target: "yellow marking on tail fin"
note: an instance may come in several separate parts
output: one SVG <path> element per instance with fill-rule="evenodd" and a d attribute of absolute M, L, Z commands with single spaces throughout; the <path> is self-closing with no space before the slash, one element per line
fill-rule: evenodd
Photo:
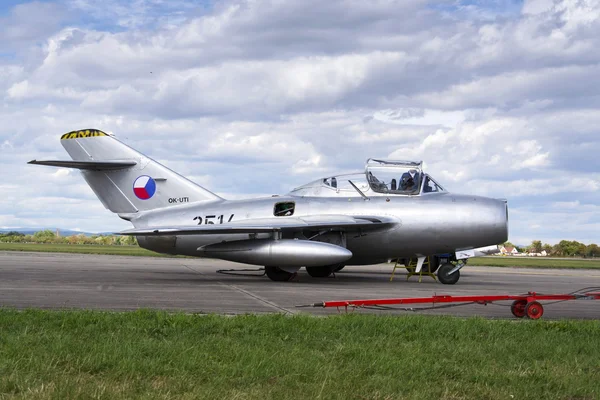
<path fill-rule="evenodd" d="M 61 140 L 68 139 L 86 138 L 93 137 L 103 136 L 107 136 L 109 135 L 104 132 L 99 130 L 93 129 L 88 129 L 84 130 L 74 131 L 67 133 L 66 133 L 61 136 Z"/>

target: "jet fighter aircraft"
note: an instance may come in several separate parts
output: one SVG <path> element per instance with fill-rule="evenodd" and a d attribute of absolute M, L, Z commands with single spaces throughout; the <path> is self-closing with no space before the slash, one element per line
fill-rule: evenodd
<path fill-rule="evenodd" d="M 29 161 L 34 164 L 78 169 L 105 207 L 123 219 L 131 222 L 134 228 L 119 233 L 123 235 L 135 235 L 141 247 L 157 252 L 219 259 L 264 266 L 266 274 L 272 281 L 288 281 L 303 266 L 311 277 L 326 277 L 347 265 L 367 265 L 396 260 L 418 259 L 417 272 L 421 269 L 426 257 L 433 256 L 434 262 L 429 264 L 430 272 L 436 272 L 441 283 L 452 284 L 458 281 L 462 264 L 454 265 L 458 253 L 467 258 L 473 249 L 505 242 L 507 238 L 508 212 L 506 200 L 449 193 L 422 169 L 422 162 L 369 159 L 364 172 L 325 177 L 294 189 L 285 195 L 245 200 L 226 200 L 124 144 L 113 136 L 93 128 L 63 134 L 60 142 L 73 160 L 66 161 Z"/>

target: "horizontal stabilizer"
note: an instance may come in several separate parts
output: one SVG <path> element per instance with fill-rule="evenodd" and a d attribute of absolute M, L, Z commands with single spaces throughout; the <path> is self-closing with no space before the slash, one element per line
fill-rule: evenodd
<path fill-rule="evenodd" d="M 347 231 L 367 231 L 387 228 L 395 225 L 398 221 L 376 217 L 357 217 L 325 215 L 279 219 L 275 218 L 249 219 L 231 223 L 190 226 L 168 226 L 126 230 L 117 234 L 124 235 L 159 236 L 186 235 L 195 235 L 241 233 L 265 233 L 281 231 L 301 231 L 305 229 L 317 230 L 324 229 L 333 229 Z"/>
<path fill-rule="evenodd" d="M 138 163 L 134 161 L 74 161 L 52 160 L 43 161 L 33 160 L 28 162 L 28 164 L 32 164 L 77 169 L 83 170 L 102 171 L 119 170 L 134 166 Z"/>

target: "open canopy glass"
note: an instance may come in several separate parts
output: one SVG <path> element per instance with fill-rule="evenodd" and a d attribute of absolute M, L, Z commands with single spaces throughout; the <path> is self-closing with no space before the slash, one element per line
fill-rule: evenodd
<path fill-rule="evenodd" d="M 320 197 L 353 196 L 418 195 L 432 193 L 444 192 L 444 189 L 427 174 L 422 172 L 422 162 L 373 159 L 368 159 L 366 165 L 364 173 L 344 174 L 319 179 L 294 189 L 290 194 L 297 196 L 313 196 Z"/>

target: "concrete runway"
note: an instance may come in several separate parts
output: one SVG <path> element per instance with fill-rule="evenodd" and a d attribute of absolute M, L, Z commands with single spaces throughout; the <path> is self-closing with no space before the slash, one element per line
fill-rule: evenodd
<path fill-rule="evenodd" d="M 236 314 L 245 313 L 308 313 L 322 315 L 337 314 L 336 309 L 311 308 L 298 308 L 294 306 L 329 300 L 398 297 L 423 297 L 435 294 L 465 295 L 488 294 L 518 294 L 534 291 L 542 293 L 568 293 L 584 287 L 600 286 L 600 271 L 592 270 L 519 269 L 484 267 L 465 267 L 461 272 L 461 280 L 455 285 L 442 285 L 425 276 L 420 284 L 415 276 L 406 282 L 406 272 L 398 270 L 393 282 L 389 281 L 393 265 L 387 264 L 363 267 L 347 267 L 334 277 L 320 279 L 310 278 L 303 269 L 293 282 L 272 282 L 265 276 L 235 276 L 216 273 L 218 269 L 241 268 L 253 269 L 257 267 L 215 260 L 111 256 L 49 253 L 0 252 L 0 306 L 20 308 L 126 310 L 146 308 L 202 313 Z M 600 319 L 600 301 L 579 300 L 545 306 L 544 319 L 571 318 Z M 418 312 L 426 314 L 512 318 L 508 302 L 485 306 L 473 305 Z M 411 312 L 402 310 L 384 311 L 358 310 L 364 312 L 407 314 Z"/>

